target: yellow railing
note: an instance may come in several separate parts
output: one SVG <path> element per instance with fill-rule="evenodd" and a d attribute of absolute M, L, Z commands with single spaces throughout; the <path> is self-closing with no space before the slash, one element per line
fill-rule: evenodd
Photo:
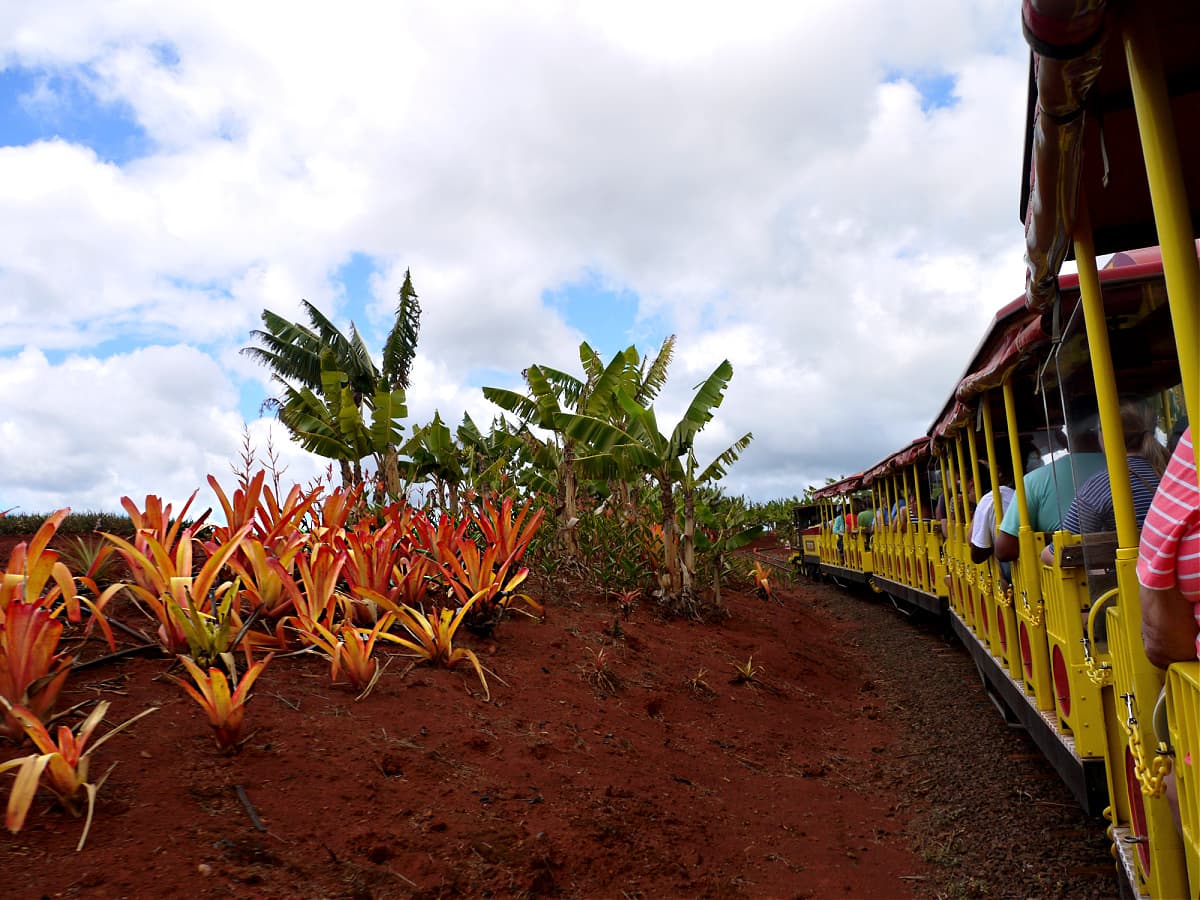
<path fill-rule="evenodd" d="M 1073 736 L 1079 757 L 1101 757 L 1105 755 L 1105 737 L 1101 687 L 1090 674 L 1108 661 L 1099 659 L 1099 649 L 1085 642 L 1085 624 L 1091 607 L 1085 568 L 1061 568 L 1060 563 L 1064 549 L 1081 544 L 1080 536 L 1061 531 L 1054 534 L 1055 566 L 1040 566 L 1050 678 L 1055 709 L 1060 729 Z"/>
<path fill-rule="evenodd" d="M 1167 712 L 1170 736 L 1174 751 L 1173 761 L 1191 898 L 1200 896 L 1200 662 L 1172 665 L 1167 676 Z"/>

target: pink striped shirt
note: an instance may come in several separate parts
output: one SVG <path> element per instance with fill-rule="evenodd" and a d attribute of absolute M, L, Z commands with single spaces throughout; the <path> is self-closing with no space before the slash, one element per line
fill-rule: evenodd
<path fill-rule="evenodd" d="M 1180 594 L 1193 604 L 1193 612 L 1200 625 L 1200 496 L 1194 450 L 1189 427 L 1184 433 L 1162 479 L 1142 531 L 1137 571 L 1139 582 L 1149 589 L 1166 590 L 1178 586 Z M 1200 657 L 1200 637 L 1197 638 L 1197 653 Z"/>

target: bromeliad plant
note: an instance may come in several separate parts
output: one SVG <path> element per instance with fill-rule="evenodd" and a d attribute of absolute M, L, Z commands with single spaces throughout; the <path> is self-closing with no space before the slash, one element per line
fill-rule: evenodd
<path fill-rule="evenodd" d="M 307 627 L 301 626 L 298 630 L 303 639 L 328 657 L 331 662 L 331 680 L 336 683 L 343 673 L 347 681 L 363 698 L 371 690 L 382 671 L 373 656 L 375 647 L 382 634 L 388 630 L 395 621 L 394 615 L 390 613 L 380 618 L 371 629 L 357 627 L 345 622 L 335 632 L 316 621 Z"/>
<path fill-rule="evenodd" d="M 465 660 L 473 666 L 482 684 L 485 694 L 485 700 L 490 700 L 490 694 L 482 666 L 472 650 L 453 646 L 455 634 L 478 598 L 473 597 L 456 610 L 434 607 L 428 616 L 423 610 L 403 606 L 396 612 L 396 619 L 408 633 L 408 637 L 384 632 L 380 636 L 413 652 L 420 661 L 443 665 L 450 669 Z"/>
<path fill-rule="evenodd" d="M 0 702 L 34 742 L 40 753 L 0 763 L 0 773 L 17 769 L 6 812 L 6 827 L 15 834 L 22 828 L 38 787 L 42 782 L 53 793 L 61 806 L 77 818 L 81 814 L 86 801 L 87 817 L 77 850 L 83 850 L 91 825 L 96 795 L 113 768 L 95 782 L 88 782 L 90 755 L 112 737 L 158 708 L 151 708 L 125 721 L 91 744 L 92 735 L 103 719 L 110 705 L 108 701 L 99 702 L 74 734 L 67 726 L 59 726 L 55 740 L 33 711 L 18 705 L 10 705 L 0 697 Z"/>
<path fill-rule="evenodd" d="M 93 613 L 89 625 L 99 623 L 111 647 L 116 645 L 102 609 L 119 587 L 112 587 L 97 595 L 96 599 L 76 596 L 72 574 L 48 545 L 69 510 L 63 509 L 48 517 L 28 545 L 21 543 L 12 552 L 7 569 L 0 580 L 0 699 L 6 706 L 0 721 L 0 737 L 21 738 L 22 726 L 6 709 L 12 706 L 26 707 L 38 716 L 44 716 L 52 707 L 70 670 L 73 659 L 59 652 L 59 643 L 64 627 L 58 616 L 64 612 L 72 622 L 80 622 L 80 600 Z"/>
<path fill-rule="evenodd" d="M 174 675 L 168 676 L 183 688 L 185 692 L 197 702 L 205 712 L 219 748 L 226 753 L 235 753 L 240 746 L 239 738 L 251 687 L 273 657 L 272 653 L 252 665 L 240 679 L 234 678 L 237 688 L 231 692 L 230 681 L 221 669 L 211 666 L 206 673 L 187 656 L 180 656 L 179 660 L 188 671 L 194 682 L 195 686 Z"/>
<path fill-rule="evenodd" d="M 754 568 L 749 574 L 753 580 L 755 585 L 755 591 L 759 598 L 765 600 L 770 600 L 772 596 L 769 573 L 765 570 L 760 562 L 756 560 L 754 564 Z"/>
<path fill-rule="evenodd" d="M 210 555 L 197 574 L 193 576 L 193 537 L 191 529 L 185 529 L 174 541 L 174 555 L 153 533 L 139 534 L 139 543 L 144 543 L 147 552 L 115 535 L 105 534 L 106 539 L 113 543 L 135 573 L 136 584 L 129 586 L 135 599 L 144 602 L 159 623 L 158 638 L 165 652 L 176 654 L 189 651 L 203 653 L 200 646 L 219 639 L 214 630 L 223 627 L 213 616 L 214 606 L 231 586 L 227 583 L 217 584 L 217 578 L 228 560 L 237 550 L 253 525 L 245 524 Z M 201 644 L 193 645 L 189 638 L 200 634 L 205 638 Z"/>
<path fill-rule="evenodd" d="M 14 707 L 27 709 L 38 718 L 44 717 L 54 704 L 70 671 L 73 658 L 57 651 L 63 627 L 44 607 L 22 602 L 12 602 L 6 608 L 0 632 L 0 702 L 5 708 L 0 724 L 0 737 L 19 739 L 23 733 L 22 723 L 9 711 Z"/>
<path fill-rule="evenodd" d="M 539 528 L 545 513 L 545 508 L 539 508 L 530 516 L 533 498 L 527 499 L 516 516 L 513 515 L 514 499 L 506 496 L 498 511 L 486 497 L 482 503 L 482 511 L 470 510 L 470 516 L 481 532 L 487 544 L 496 548 L 498 558 L 516 563 L 521 560 Z"/>
<path fill-rule="evenodd" d="M 120 587 L 111 587 L 102 593 L 97 591 L 95 600 L 77 595 L 74 578 L 65 564 L 59 561 L 59 554 L 48 546 L 61 523 L 71 510 L 65 507 L 48 517 L 30 542 L 18 544 L 11 553 L 6 571 L 0 577 L 0 628 L 4 625 L 6 607 L 15 602 L 42 606 L 55 618 L 65 611 L 71 623 L 81 622 L 81 601 L 92 613 L 92 621 L 99 624 L 111 647 L 115 645 L 110 629 L 103 615 L 103 608 Z"/>
<path fill-rule="evenodd" d="M 499 622 L 506 611 L 518 601 L 539 617 L 543 614 L 543 607 L 527 595 L 514 592 L 527 579 L 530 570 L 522 568 L 510 573 L 512 557 L 499 561 L 497 545 L 489 545 L 481 552 L 473 541 L 464 538 L 459 543 L 456 553 L 446 554 L 443 570 L 446 579 L 460 606 L 472 606 L 465 623 L 468 629 L 480 634 L 489 634 Z"/>

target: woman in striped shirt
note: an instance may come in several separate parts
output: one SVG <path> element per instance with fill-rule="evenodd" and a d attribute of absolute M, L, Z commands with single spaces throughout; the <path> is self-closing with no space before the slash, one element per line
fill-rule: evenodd
<path fill-rule="evenodd" d="M 1156 415 L 1152 408 L 1138 398 L 1123 401 L 1120 410 L 1124 442 L 1137 527 L 1142 528 L 1167 464 L 1166 450 L 1158 441 L 1155 433 Z M 1085 534 L 1115 531 L 1116 525 L 1109 475 L 1106 467 L 1081 485 L 1062 522 L 1062 530 L 1077 534 Z M 1053 564 L 1053 544 L 1048 544 L 1041 555 L 1044 563 Z"/>
<path fill-rule="evenodd" d="M 1143 641 L 1148 659 L 1157 666 L 1165 668 L 1172 662 L 1200 658 L 1200 489 L 1191 435 L 1189 427 L 1183 434 L 1155 496 L 1142 533 L 1137 571 L 1140 587 Z"/>

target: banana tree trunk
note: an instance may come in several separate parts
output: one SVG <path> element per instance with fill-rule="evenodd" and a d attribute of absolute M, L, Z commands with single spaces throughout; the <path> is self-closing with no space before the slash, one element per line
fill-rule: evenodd
<path fill-rule="evenodd" d="M 682 562 L 681 569 L 681 585 L 682 595 L 685 602 L 691 600 L 693 592 L 693 578 L 695 567 L 695 502 L 694 489 L 690 484 L 683 487 L 684 527 L 681 543 Z"/>
<path fill-rule="evenodd" d="M 574 441 L 568 440 L 564 441 L 562 462 L 559 479 L 559 538 L 565 554 L 571 559 L 578 559 L 580 555 L 577 527 L 578 519 L 577 492 L 577 483 L 574 463 L 575 459 Z"/>
<path fill-rule="evenodd" d="M 724 559 L 723 555 L 720 551 L 716 551 L 714 555 L 713 602 L 717 610 L 721 610 L 723 607 L 721 592 L 721 578 L 724 565 Z"/>
<path fill-rule="evenodd" d="M 378 467 L 381 474 L 385 493 L 388 500 L 394 501 L 400 497 L 400 479 L 397 449 L 393 446 L 389 446 L 382 455 Z"/>
<path fill-rule="evenodd" d="M 660 499 L 662 506 L 662 522 L 664 553 L 664 561 L 671 600 L 678 599 L 682 591 L 680 570 L 675 531 L 676 512 L 672 481 L 669 475 L 660 479 Z"/>

